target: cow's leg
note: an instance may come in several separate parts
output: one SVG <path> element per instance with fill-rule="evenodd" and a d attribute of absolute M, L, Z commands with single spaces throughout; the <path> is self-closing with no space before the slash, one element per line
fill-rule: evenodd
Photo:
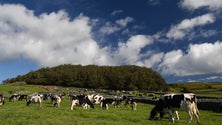
<path fill-rule="evenodd" d="M 136 110 L 136 106 L 137 106 L 136 102 L 132 102 L 131 107 L 132 105 L 132 110 Z"/>
<path fill-rule="evenodd" d="M 189 120 L 188 118 L 188 123 L 191 123 L 192 119 L 192 111 L 190 110 L 188 110 Z"/>
<path fill-rule="evenodd" d="M 198 124 L 199 122 L 200 124 L 199 117 L 199 111 L 196 105 L 197 104 L 193 104 L 192 108 L 192 112 L 195 116 Z"/>
<path fill-rule="evenodd" d="M 39 103 L 40 109 L 42 107 L 42 103 L 40 101 Z"/>
<path fill-rule="evenodd" d="M 179 116 L 178 111 L 175 111 L 175 112 L 177 119 L 178 120 L 179 120 Z"/>
<path fill-rule="evenodd" d="M 60 102 L 57 103 L 58 107 L 60 107 Z"/>
<path fill-rule="evenodd" d="M 174 115 L 172 110 L 168 109 L 169 117 L 170 115 L 169 120 L 172 121 L 174 123 L 175 122 Z"/>
<path fill-rule="evenodd" d="M 105 104 L 107 111 L 108 109 L 108 104 Z"/>
<path fill-rule="evenodd" d="M 71 104 L 71 109 L 72 111 L 75 104 L 74 99 Z"/>

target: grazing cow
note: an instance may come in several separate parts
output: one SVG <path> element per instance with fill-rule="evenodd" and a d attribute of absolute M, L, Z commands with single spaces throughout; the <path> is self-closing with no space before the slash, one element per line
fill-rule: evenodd
<path fill-rule="evenodd" d="M 18 100 L 21 101 L 24 99 L 27 101 L 28 97 L 28 95 L 19 95 L 19 96 Z"/>
<path fill-rule="evenodd" d="M 105 98 L 101 95 L 97 94 L 98 95 L 94 95 L 93 99 L 93 103 L 96 104 L 101 104 L 101 101 Z"/>
<path fill-rule="evenodd" d="M 108 104 L 114 104 L 114 99 L 112 98 L 104 98 L 101 102 L 101 108 L 104 109 L 108 110 Z"/>
<path fill-rule="evenodd" d="M 113 103 L 114 107 L 115 108 L 119 108 L 117 107 L 121 106 L 122 100 L 123 102 L 123 97 L 121 96 L 115 96 L 113 97 L 114 101 Z"/>
<path fill-rule="evenodd" d="M 136 99 L 135 100 L 133 96 L 123 96 L 123 100 L 125 100 L 125 106 L 130 105 L 130 107 L 133 109 L 131 110 L 136 110 L 137 106 Z"/>
<path fill-rule="evenodd" d="M 0 98 L 0 106 L 3 105 L 4 105 L 5 101 L 4 102 L 4 97 L 1 93 Z"/>
<path fill-rule="evenodd" d="M 61 97 L 57 95 L 55 95 L 54 98 L 54 107 L 57 107 L 55 106 L 60 107 L 61 99 Z"/>
<path fill-rule="evenodd" d="M 42 108 L 42 98 L 38 95 L 34 95 L 36 96 L 31 96 L 31 97 L 27 102 L 27 106 L 31 105 L 29 104 L 32 103 L 38 103 L 40 108 L 41 106 Z"/>
<path fill-rule="evenodd" d="M 196 118 L 198 123 L 199 123 L 199 111 L 196 104 L 197 102 L 197 100 L 195 94 L 191 93 L 177 94 L 172 93 L 174 94 L 169 94 L 161 95 L 159 100 L 156 105 L 151 111 L 149 119 L 152 120 L 152 119 L 156 119 L 157 114 L 160 113 L 160 117 L 162 118 L 166 111 L 170 116 L 170 120 L 173 122 L 175 122 L 174 116 L 174 112 L 176 113 L 177 117 L 177 119 L 179 119 L 177 110 L 185 110 L 188 114 L 189 117 L 188 122 L 190 123 L 192 119 L 192 115 L 194 114 Z"/>
<path fill-rule="evenodd" d="M 73 110 L 73 107 L 77 105 L 78 104 L 83 106 L 83 109 L 88 109 L 90 106 L 90 108 L 94 108 L 94 104 L 90 101 L 87 95 L 86 95 L 80 94 L 82 95 L 73 95 L 71 96 L 70 94 L 71 102 L 71 110 Z"/>
<path fill-rule="evenodd" d="M 12 101 L 14 101 L 18 100 L 19 96 L 18 94 L 14 94 L 10 96 L 9 99 L 10 103 Z"/>

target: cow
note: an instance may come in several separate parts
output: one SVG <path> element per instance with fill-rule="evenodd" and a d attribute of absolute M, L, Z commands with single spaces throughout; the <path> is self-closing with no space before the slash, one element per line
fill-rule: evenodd
<path fill-rule="evenodd" d="M 174 116 L 174 112 L 175 112 L 178 120 L 179 120 L 178 112 L 176 111 L 181 110 L 185 110 L 188 114 L 189 117 L 188 122 L 189 124 L 192 120 L 192 118 L 193 114 L 194 114 L 197 120 L 197 123 L 199 123 L 199 111 L 197 107 L 197 99 L 195 94 L 191 93 L 177 93 L 179 94 L 173 93 L 169 93 L 171 94 L 167 94 L 161 95 L 159 100 L 153 109 L 151 110 L 149 119 L 152 120 L 157 118 L 155 117 L 159 114 L 158 113 L 160 114 L 160 118 L 163 118 L 164 114 L 167 113 L 168 113 L 170 117 L 169 118 L 170 121 L 175 122 Z"/>
<path fill-rule="evenodd" d="M 27 106 L 28 106 L 32 103 L 38 103 L 40 108 L 41 106 L 42 108 L 42 98 L 38 95 L 34 95 L 36 96 L 31 96 L 31 97 L 27 102 Z"/>
<path fill-rule="evenodd" d="M 18 94 L 14 94 L 9 97 L 9 102 L 15 101 L 18 100 L 19 96 Z"/>
<path fill-rule="evenodd" d="M 115 96 L 113 97 L 114 101 L 113 103 L 114 107 L 115 108 L 116 108 L 120 107 L 123 100 L 123 96 Z"/>
<path fill-rule="evenodd" d="M 57 95 L 55 95 L 54 98 L 54 107 L 57 107 L 55 106 L 60 107 L 61 99 L 61 97 Z"/>
<path fill-rule="evenodd" d="M 93 103 L 96 104 L 101 104 L 101 101 L 105 98 L 101 95 L 97 94 L 93 96 Z"/>
<path fill-rule="evenodd" d="M 4 102 L 4 97 L 1 93 L 0 98 L 0 106 L 4 105 L 5 101 Z"/>
<path fill-rule="evenodd" d="M 123 100 L 125 100 L 125 106 L 130 105 L 130 107 L 133 109 L 131 110 L 136 110 L 137 106 L 136 99 L 135 100 L 133 96 L 123 96 Z"/>
<path fill-rule="evenodd" d="M 77 105 L 79 105 L 83 106 L 83 109 L 88 109 L 90 106 L 90 108 L 94 108 L 94 105 L 90 100 L 87 95 L 81 94 L 79 95 L 70 95 L 71 103 L 71 110 L 73 110 L 73 107 Z"/>
<path fill-rule="evenodd" d="M 102 103 L 100 104 L 102 109 L 104 109 L 108 110 L 108 105 L 110 104 L 114 104 L 114 99 L 112 98 L 102 98 L 104 99 L 100 102 Z"/>
<path fill-rule="evenodd" d="M 28 97 L 28 95 L 19 95 L 19 96 L 18 100 L 21 101 L 24 99 L 27 101 Z"/>

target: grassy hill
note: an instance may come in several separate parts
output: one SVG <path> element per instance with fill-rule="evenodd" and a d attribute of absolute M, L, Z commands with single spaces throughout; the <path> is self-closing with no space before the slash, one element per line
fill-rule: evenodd
<path fill-rule="evenodd" d="M 220 97 L 221 99 L 222 95 L 222 83 L 209 83 L 195 82 L 191 82 L 189 83 L 185 83 L 175 84 L 171 84 L 170 87 L 171 89 L 169 90 L 176 92 L 192 92 L 198 95 L 199 96 L 216 97 Z"/>

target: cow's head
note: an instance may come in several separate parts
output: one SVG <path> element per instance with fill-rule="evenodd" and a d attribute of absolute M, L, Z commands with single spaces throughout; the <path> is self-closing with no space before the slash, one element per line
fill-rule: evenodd
<path fill-rule="evenodd" d="M 31 102 L 31 100 L 27 101 L 27 106 L 29 106 Z"/>
<path fill-rule="evenodd" d="M 159 118 L 157 117 L 159 112 L 160 115 L 160 118 L 163 118 L 164 114 L 164 112 L 165 104 L 163 99 L 159 99 L 159 100 L 153 109 L 151 110 L 149 120 L 155 120 Z"/>
<path fill-rule="evenodd" d="M 153 120 L 157 119 L 158 111 L 154 108 L 153 108 L 150 113 L 149 120 Z"/>

